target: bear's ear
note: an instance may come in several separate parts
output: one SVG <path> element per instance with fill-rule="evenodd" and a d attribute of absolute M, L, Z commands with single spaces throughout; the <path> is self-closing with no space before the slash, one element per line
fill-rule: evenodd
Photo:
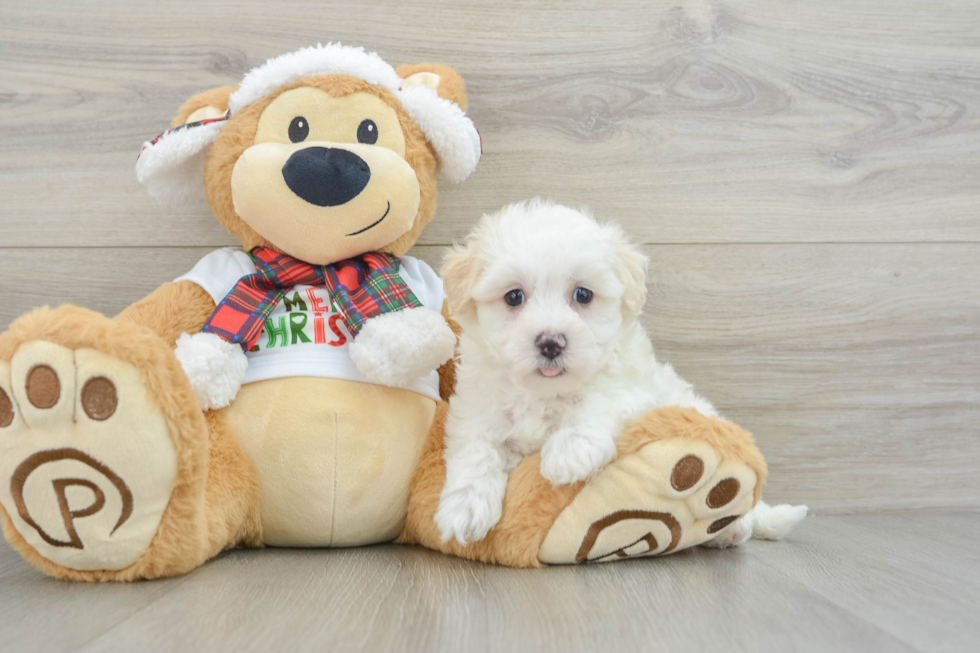
<path fill-rule="evenodd" d="M 463 79 L 453 68 L 445 65 L 424 63 L 420 64 L 399 66 L 396 71 L 399 77 L 404 78 L 403 86 L 423 85 L 434 89 L 439 96 L 457 104 L 464 113 L 468 107 L 468 102 Z"/>
<path fill-rule="evenodd" d="M 402 65 L 395 71 L 402 80 L 402 86 L 398 94 L 402 105 L 421 130 L 434 150 L 438 161 L 438 170 L 453 183 L 459 183 L 468 177 L 475 169 L 482 155 L 482 140 L 471 119 L 466 115 L 467 99 L 463 80 L 451 67 L 435 64 Z"/>
<path fill-rule="evenodd" d="M 235 86 L 223 86 L 193 95 L 180 107 L 176 116 L 172 121 L 171 127 L 176 127 L 188 123 L 224 116 L 228 110 L 229 97 L 238 88 Z"/>
<path fill-rule="evenodd" d="M 170 130 L 143 144 L 136 165 L 137 180 L 146 185 L 150 195 L 165 204 L 176 205 L 205 200 L 206 194 L 203 182 L 206 155 L 227 121 L 229 96 L 237 89 L 232 86 L 225 86 L 206 91 L 193 96 L 181 106 Z"/>

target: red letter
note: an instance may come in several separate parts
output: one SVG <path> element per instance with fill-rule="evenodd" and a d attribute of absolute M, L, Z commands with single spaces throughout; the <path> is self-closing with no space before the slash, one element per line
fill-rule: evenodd
<path fill-rule="evenodd" d="M 314 342 L 317 344 L 326 344 L 325 329 L 325 324 L 322 313 L 314 313 Z M 314 299 L 311 292 L 310 297 L 312 302 Z"/>
<path fill-rule="evenodd" d="M 329 309 L 321 304 L 321 299 L 315 295 L 315 289 L 311 287 L 312 288 L 307 288 L 307 294 L 314 312 L 329 312 Z"/>
<path fill-rule="evenodd" d="M 330 328 L 339 339 L 328 343 L 329 345 L 338 347 L 347 343 L 347 339 L 337 323 L 337 321 L 341 319 L 341 315 L 335 314 L 329 318 L 329 324 Z"/>

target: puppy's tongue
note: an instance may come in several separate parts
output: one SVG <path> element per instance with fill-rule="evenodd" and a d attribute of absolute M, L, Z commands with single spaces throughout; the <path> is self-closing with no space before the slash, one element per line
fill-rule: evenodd
<path fill-rule="evenodd" d="M 560 367 L 547 367 L 543 368 L 540 368 L 540 371 L 543 376 L 551 378 L 559 375 L 562 371 Z"/>

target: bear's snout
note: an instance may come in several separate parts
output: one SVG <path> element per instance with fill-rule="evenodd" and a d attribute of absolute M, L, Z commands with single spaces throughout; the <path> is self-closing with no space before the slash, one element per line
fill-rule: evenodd
<path fill-rule="evenodd" d="M 341 148 L 309 147 L 297 151 L 289 157 L 282 169 L 283 178 L 291 191 L 303 200 L 321 207 L 342 205 L 353 199 L 367 186 L 371 176 L 370 167 L 362 158 L 350 151 Z"/>

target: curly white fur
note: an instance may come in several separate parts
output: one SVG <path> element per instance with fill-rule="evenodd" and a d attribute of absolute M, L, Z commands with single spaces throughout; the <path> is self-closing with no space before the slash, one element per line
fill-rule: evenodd
<path fill-rule="evenodd" d="M 447 478 L 435 518 L 444 541 L 454 538 L 461 543 L 482 539 L 499 519 L 508 475 L 526 455 L 541 450 L 541 474 L 555 485 L 587 480 L 616 456 L 614 439 L 628 423 L 652 409 L 667 406 L 689 406 L 710 417 L 718 412 L 667 364 L 657 361 L 650 340 L 637 319 L 645 298 L 646 260 L 617 225 L 600 225 L 588 215 L 550 202 L 535 200 L 505 208 L 495 216 L 485 216 L 469 240 L 446 259 L 443 274 L 454 316 L 463 328 L 456 387 L 446 424 Z M 748 538 L 753 521 L 743 520 L 720 534 L 716 545 L 729 546 Z M 792 525 L 789 520 L 770 514 L 767 532 L 785 534 Z M 539 343 L 544 336 L 559 338 L 562 345 L 557 357 L 549 357 Z M 524 300 L 514 307 L 503 300 L 511 290 L 520 290 Z M 576 301 L 578 287 L 592 292 L 588 302 Z"/>
<path fill-rule="evenodd" d="M 248 360 L 240 345 L 230 343 L 211 333 L 201 332 L 193 335 L 185 333 L 178 338 L 175 354 L 189 380 L 202 409 L 207 410 L 222 408 L 229 405 L 238 393 L 245 376 Z"/>
<path fill-rule="evenodd" d="M 349 347 L 350 356 L 360 372 L 373 381 L 390 386 L 403 385 L 427 375 L 450 359 L 453 355 L 456 342 L 456 336 L 440 313 L 420 307 L 385 314 L 369 319 Z"/>

